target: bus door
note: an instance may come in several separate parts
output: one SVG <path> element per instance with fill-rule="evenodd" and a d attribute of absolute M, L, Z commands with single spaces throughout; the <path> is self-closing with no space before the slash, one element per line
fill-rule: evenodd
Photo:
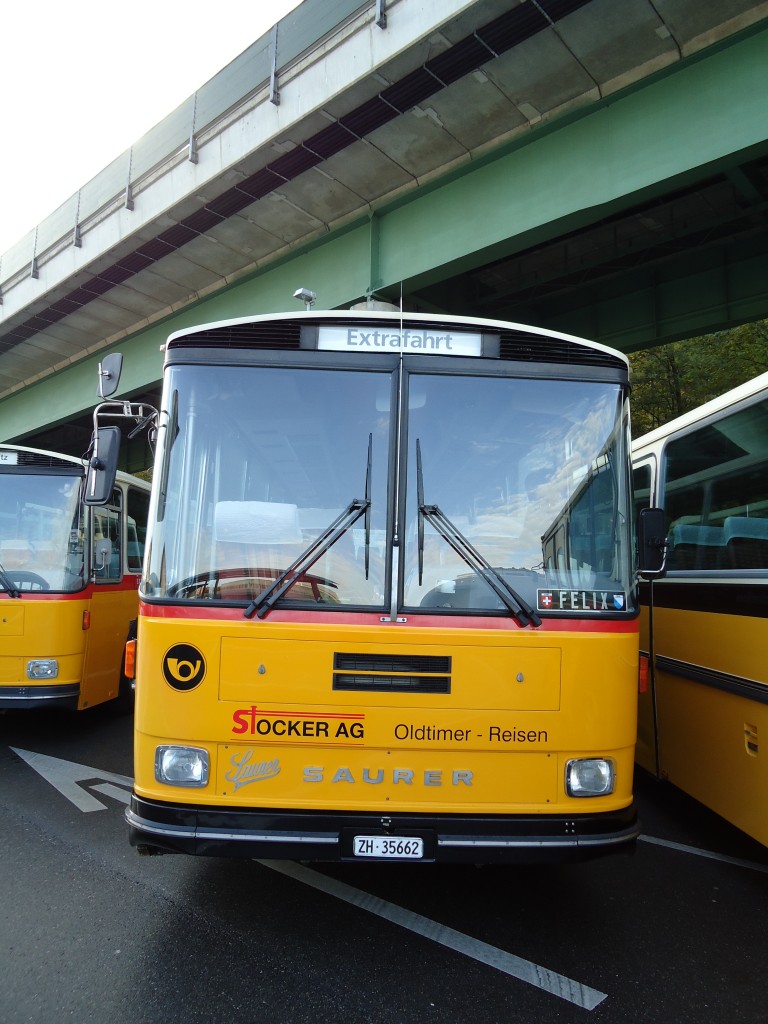
<path fill-rule="evenodd" d="M 655 685 L 652 652 L 652 636 L 651 599 L 653 583 L 642 579 L 639 588 L 641 601 L 640 634 L 639 640 L 640 656 L 646 663 L 642 665 L 638 710 L 638 730 L 636 752 L 636 762 L 650 772 L 657 774 L 657 729 L 655 703 Z M 633 483 L 635 522 L 639 521 L 640 510 L 656 506 L 656 461 L 654 457 L 633 466 Z"/>
<path fill-rule="evenodd" d="M 137 577 L 123 577 L 123 562 L 122 495 L 119 489 L 114 490 L 111 504 L 91 510 L 90 553 L 91 581 L 91 596 L 83 626 L 87 635 L 79 708 L 85 708 L 117 696 L 122 672 L 123 654 L 127 632 L 127 623 L 135 613 Z"/>

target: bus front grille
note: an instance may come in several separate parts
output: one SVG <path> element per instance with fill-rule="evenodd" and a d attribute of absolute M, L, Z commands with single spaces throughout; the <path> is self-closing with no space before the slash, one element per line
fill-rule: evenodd
<path fill-rule="evenodd" d="M 449 656 L 336 653 L 334 659 L 333 689 L 340 691 L 423 693 L 441 693 L 446 694 L 451 692 L 451 660 Z"/>

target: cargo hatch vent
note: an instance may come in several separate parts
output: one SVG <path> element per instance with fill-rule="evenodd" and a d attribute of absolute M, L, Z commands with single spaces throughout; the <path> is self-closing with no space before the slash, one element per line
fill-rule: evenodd
<path fill-rule="evenodd" d="M 451 693 L 451 660 L 449 656 L 336 653 L 334 657 L 333 689 L 341 691 L 418 693 L 433 694 L 439 693 L 446 694 Z"/>

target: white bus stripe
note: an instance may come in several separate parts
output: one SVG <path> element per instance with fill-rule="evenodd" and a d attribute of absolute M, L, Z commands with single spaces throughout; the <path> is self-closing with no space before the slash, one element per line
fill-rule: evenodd
<path fill-rule="evenodd" d="M 566 977 L 445 926 L 334 879 L 292 862 L 258 860 L 258 863 L 376 915 L 460 953 L 585 1009 L 592 1010 L 605 999 L 607 995 Z"/>

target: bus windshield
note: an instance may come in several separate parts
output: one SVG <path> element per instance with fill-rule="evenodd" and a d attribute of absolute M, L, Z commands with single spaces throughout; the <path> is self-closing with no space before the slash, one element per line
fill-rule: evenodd
<path fill-rule="evenodd" d="M 414 436 L 420 442 L 425 505 L 436 505 L 454 528 L 524 600 L 540 611 L 616 611 L 632 590 L 627 529 L 626 432 L 619 386 L 560 380 L 532 380 L 434 375 L 416 378 L 419 399 L 410 413 L 405 605 L 446 609 L 498 609 L 503 606 L 484 575 L 469 571 L 467 562 L 428 520 L 420 539 L 414 517 L 416 467 Z"/>
<path fill-rule="evenodd" d="M 530 380 L 487 373 L 424 372 L 423 362 L 411 371 L 407 358 L 369 365 L 314 368 L 304 365 L 170 366 L 167 375 L 152 532 L 143 587 L 147 598 L 251 604 L 278 581 L 276 608 L 306 604 L 381 610 L 419 608 L 466 614 L 513 614 L 517 604 L 498 596 L 505 583 L 524 604 L 542 613 L 619 613 L 633 611 L 625 396 L 619 384 L 565 379 Z"/>
<path fill-rule="evenodd" d="M 84 562 L 82 508 L 79 501 L 81 478 L 75 474 L 42 474 L 4 471 L 0 477 L 0 561 L 6 577 L 22 592 L 29 590 L 74 591 L 84 587 L 83 566 Z"/>

